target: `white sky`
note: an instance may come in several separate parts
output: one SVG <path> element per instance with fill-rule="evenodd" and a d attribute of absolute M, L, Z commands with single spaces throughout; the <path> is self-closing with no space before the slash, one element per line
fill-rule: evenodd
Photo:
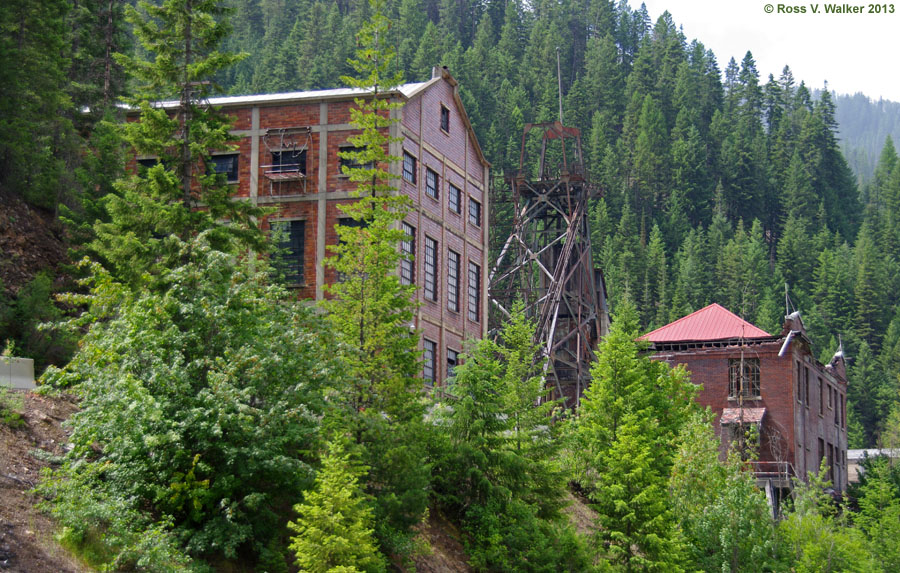
<path fill-rule="evenodd" d="M 850 0 L 851 5 L 864 6 L 864 14 L 826 14 L 822 0 L 805 3 L 796 0 L 790 5 L 806 7 L 806 13 L 794 14 L 777 13 L 767 14 L 764 7 L 770 3 L 777 8 L 778 0 L 644 0 L 652 23 L 666 10 L 670 12 L 676 25 L 681 26 L 688 42 L 696 38 L 716 54 L 719 67 L 723 72 L 730 58 L 734 57 L 739 65 L 747 50 L 751 51 L 756 62 L 761 84 L 766 82 L 770 73 L 778 77 L 785 64 L 789 65 L 798 84 L 802 79 L 810 89 L 821 89 L 827 79 L 829 89 L 841 94 L 861 92 L 875 100 L 882 98 L 900 102 L 900 0 L 894 0 L 894 14 L 868 14 L 868 3 Z M 631 6 L 637 10 L 642 0 L 630 0 Z M 819 4 L 819 13 L 812 13 L 811 5 Z"/>

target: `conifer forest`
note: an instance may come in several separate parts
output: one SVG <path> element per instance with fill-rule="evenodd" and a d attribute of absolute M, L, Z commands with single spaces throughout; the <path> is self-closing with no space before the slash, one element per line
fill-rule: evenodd
<path fill-rule="evenodd" d="M 0 242 L 0 352 L 34 359 L 41 394 L 72 396 L 78 408 L 68 421 L 69 451 L 50 463 L 30 494 L 55 525 L 49 536 L 88 571 L 412 571 L 434 552 L 423 532 L 443 522 L 466 553 L 458 571 L 900 571 L 900 466 L 885 457 L 867 459 L 861 481 L 835 496 L 823 473 L 811 474 L 775 512 L 748 469 L 754 448 L 721 448 L 710 412 L 697 406 L 690 371 L 651 359 L 639 336 L 715 302 L 776 336 L 787 314 L 799 310 L 815 355 L 824 365 L 842 347 L 847 363 L 848 448 L 900 448 L 900 104 L 808 85 L 786 64 L 778 76 L 761 77 L 752 54 L 716 54 L 682 32 L 674 12 L 652 21 L 645 7 L 604 0 L 3 0 L 0 14 Z M 518 306 L 482 340 L 467 340 L 455 370 L 441 391 L 423 392 L 421 334 L 412 328 L 415 289 L 395 272 L 407 257 L 399 223 L 413 206 L 388 167 L 397 163 L 387 133 L 397 103 L 385 98 L 360 98 L 349 120 L 357 133 L 341 156 L 358 200 L 340 208 L 353 225 L 339 226 L 325 265 L 338 278 L 319 302 L 298 300 L 284 274 L 282 238 L 261 223 L 272 211 L 232 197 L 224 174 L 210 168 L 212 152 L 233 149 L 231 118 L 203 102 L 212 96 L 281 93 L 349 86 L 379 93 L 431 78 L 435 65 L 448 68 L 490 168 L 490 259 L 495 259 L 514 222 L 505 173 L 518 168 L 524 124 L 558 120 L 581 131 L 588 178 L 603 192 L 588 205 L 594 265 L 604 272 L 613 326 L 598 345 L 589 387 L 575 410 L 550 400 L 531 318 Z M 37 215 L 58 255 L 31 268 L 30 248 L 13 237 L 27 213 Z M 0 387 L 0 432 L 19 432 L 16 395 Z M 126 169 L 135 157 L 153 156 L 154 163 Z M 178 105 L 175 116 L 153 102 Z M 574 520 L 573 505 L 590 518 Z"/>

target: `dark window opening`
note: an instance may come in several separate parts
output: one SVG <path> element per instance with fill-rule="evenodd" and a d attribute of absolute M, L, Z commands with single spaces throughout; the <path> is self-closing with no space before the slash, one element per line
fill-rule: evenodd
<path fill-rule="evenodd" d="M 304 277 L 304 271 L 305 255 L 304 251 L 305 243 L 305 221 L 294 220 L 290 221 L 277 221 L 272 223 L 272 229 L 280 234 L 278 246 L 280 250 L 277 259 L 276 268 L 283 273 L 286 284 L 293 285 L 300 285 L 305 284 Z"/>
<path fill-rule="evenodd" d="M 447 351 L 447 377 L 448 379 L 455 376 L 455 369 L 459 362 L 459 353 L 455 350 L 448 348 Z"/>
<path fill-rule="evenodd" d="M 460 268 L 460 255 L 452 250 L 448 250 L 448 285 L 447 289 L 448 297 L 448 309 L 454 312 L 459 312 L 459 290 Z"/>
<path fill-rule="evenodd" d="M 374 166 L 373 162 L 360 163 L 355 159 L 349 158 L 342 155 L 345 153 L 359 153 L 365 151 L 365 148 L 352 146 L 343 146 L 339 148 L 339 169 L 340 173 L 344 173 L 344 168 L 351 169 L 361 168 L 366 169 L 370 169 Z"/>
<path fill-rule="evenodd" d="M 436 378 L 435 365 L 436 367 L 436 350 L 437 346 L 435 342 L 426 339 L 424 340 L 423 371 L 423 378 L 425 381 L 427 387 L 432 387 Z"/>
<path fill-rule="evenodd" d="M 403 156 L 403 168 L 402 175 L 404 180 L 415 185 L 416 181 L 416 158 L 408 152 L 404 151 Z"/>
<path fill-rule="evenodd" d="M 470 261 L 468 269 L 468 319 L 477 323 L 480 319 L 480 266 Z"/>
<path fill-rule="evenodd" d="M 743 359 L 729 359 L 729 399 L 736 399 L 740 396 L 755 399 L 760 397 L 760 389 L 759 358 L 745 358 Z M 741 367 L 743 361 L 743 373 Z"/>
<path fill-rule="evenodd" d="M 804 386 L 804 402 L 807 408 L 809 408 L 809 369 L 805 365 L 802 369 L 803 382 Z"/>
<path fill-rule="evenodd" d="M 414 284 L 415 276 L 415 239 L 416 231 L 414 227 L 404 222 L 402 228 L 406 237 L 401 243 L 401 251 L 405 256 L 401 261 L 400 276 L 401 284 L 408 285 Z"/>
<path fill-rule="evenodd" d="M 824 384 L 821 378 L 818 378 L 819 388 L 820 392 L 819 393 L 819 415 L 822 416 L 824 415 L 824 404 L 825 398 L 824 391 L 825 389 Z"/>
<path fill-rule="evenodd" d="M 457 187 L 451 183 L 449 184 L 448 201 L 448 206 L 450 211 L 457 214 L 461 214 L 461 190 Z"/>
<path fill-rule="evenodd" d="M 443 105 L 441 105 L 440 116 L 440 126 L 443 131 L 449 133 L 450 125 L 450 110 Z"/>
<path fill-rule="evenodd" d="M 469 200 L 469 222 L 477 227 L 481 226 L 481 203 L 471 198 Z"/>
<path fill-rule="evenodd" d="M 438 293 L 436 278 L 437 274 L 437 262 L 438 252 L 437 241 L 427 236 L 425 237 L 424 282 L 424 295 L 427 300 L 437 301 Z"/>
<path fill-rule="evenodd" d="M 239 154 L 236 153 L 232 154 L 223 154 L 211 156 L 209 162 L 215 174 L 224 174 L 226 178 L 226 183 L 234 183 L 238 182 L 239 174 L 238 166 Z"/>
<path fill-rule="evenodd" d="M 425 191 L 426 195 L 435 199 L 438 199 L 439 195 L 438 184 L 438 177 L 437 173 L 429 168 L 426 168 L 426 178 Z"/>
<path fill-rule="evenodd" d="M 277 173 L 298 172 L 304 175 L 307 175 L 307 152 L 305 148 L 301 150 L 289 150 L 275 151 L 271 153 L 272 159 L 271 171 Z"/>
<path fill-rule="evenodd" d="M 137 159 L 138 168 L 149 169 L 153 167 L 159 163 L 158 158 L 153 157 L 147 158 Z"/>

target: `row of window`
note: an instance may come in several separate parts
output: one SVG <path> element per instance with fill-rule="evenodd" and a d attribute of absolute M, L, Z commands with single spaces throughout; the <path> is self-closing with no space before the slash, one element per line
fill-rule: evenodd
<path fill-rule="evenodd" d="M 288 284 L 304 284 L 305 242 L 305 221 L 301 220 L 272 221 L 272 229 L 280 234 L 279 245 L 282 255 L 278 260 L 278 266 Z M 425 298 L 435 302 L 439 300 L 438 274 L 439 268 L 439 249 L 437 240 L 425 235 L 423 290 Z M 461 254 L 448 248 L 447 267 L 447 290 L 448 310 L 455 312 L 460 312 L 461 272 Z M 401 249 L 405 257 L 401 260 L 400 271 L 401 283 L 407 285 L 415 284 L 415 251 L 416 229 L 404 221 L 402 227 L 407 239 L 401 242 Z M 467 271 L 467 317 L 474 322 L 480 322 L 481 266 L 469 260 Z M 340 225 L 351 225 L 359 223 L 351 219 L 341 219 Z"/>
<path fill-rule="evenodd" d="M 437 343 L 427 338 L 423 340 L 424 355 L 423 353 L 423 376 L 426 386 L 431 387 L 435 384 L 437 377 L 437 369 L 438 347 Z M 446 374 L 447 379 L 451 378 L 454 374 L 455 369 L 459 362 L 459 351 L 447 347 L 446 360 L 447 365 Z"/>
<path fill-rule="evenodd" d="M 271 164 L 266 167 L 267 171 L 274 173 L 282 173 L 297 172 L 303 175 L 307 175 L 307 149 L 296 149 L 270 152 Z M 239 153 L 213 154 L 209 160 L 209 167 L 216 173 L 225 174 L 227 183 L 237 183 L 239 179 Z M 372 163 L 361 163 L 351 158 L 339 156 L 339 165 L 343 174 L 343 167 L 354 168 L 361 167 L 370 168 Z M 155 158 L 142 158 L 137 160 L 138 164 L 142 167 L 147 168 L 154 166 L 159 161 Z M 355 153 L 361 152 L 362 148 L 350 146 L 343 146 L 338 149 L 341 154 L 346 152 Z"/>
<path fill-rule="evenodd" d="M 425 195 L 435 200 L 440 200 L 440 178 L 437 172 L 426 166 L 425 171 Z M 417 181 L 417 160 L 410 152 L 404 151 L 403 156 L 403 180 L 415 185 Z M 458 215 L 462 214 L 463 195 L 461 189 L 452 183 L 448 183 L 448 209 Z M 468 207 L 468 219 L 470 224 L 480 227 L 482 223 L 482 204 L 469 196 Z"/>
<path fill-rule="evenodd" d="M 834 424 L 842 428 L 846 427 L 846 401 L 844 395 L 840 393 L 838 389 L 827 383 L 821 377 L 817 377 L 819 388 L 819 415 L 825 417 L 826 392 L 827 394 L 827 408 L 832 411 Z M 798 402 L 805 404 L 806 408 L 810 408 L 810 392 L 809 385 L 810 374 L 809 367 L 798 361 L 796 375 L 797 385 L 796 394 Z"/>
<path fill-rule="evenodd" d="M 440 253 L 438 241 L 430 236 L 424 235 L 423 294 L 425 299 L 435 302 L 439 301 L 439 271 Z M 461 254 L 448 248 L 447 265 L 447 301 L 448 309 L 453 312 L 460 312 L 461 272 Z M 467 274 L 467 317 L 474 322 L 480 322 L 481 266 L 473 261 L 468 261 Z M 406 255 L 401 262 L 400 275 L 402 284 L 409 285 L 415 284 L 415 254 L 416 228 L 405 222 L 401 225 L 407 238 L 401 243 L 401 250 Z"/>

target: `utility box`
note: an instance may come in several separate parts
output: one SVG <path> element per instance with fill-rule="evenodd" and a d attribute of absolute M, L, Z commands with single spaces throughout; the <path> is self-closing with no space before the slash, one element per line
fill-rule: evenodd
<path fill-rule="evenodd" d="M 0 356 L 0 385 L 6 386 L 13 389 L 26 390 L 32 390 L 36 388 L 34 373 L 34 363 L 32 359 Z"/>

